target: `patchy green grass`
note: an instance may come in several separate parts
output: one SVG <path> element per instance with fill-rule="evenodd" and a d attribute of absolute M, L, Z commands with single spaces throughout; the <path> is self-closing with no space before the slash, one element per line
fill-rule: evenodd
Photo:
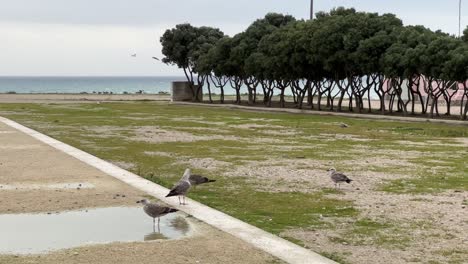
<path fill-rule="evenodd" d="M 468 149 L 453 138 L 468 138 L 468 127 L 429 123 L 417 123 L 356 119 L 343 117 L 245 111 L 194 106 L 171 105 L 166 103 L 142 102 L 127 103 L 79 104 L 0 104 L 0 114 L 106 160 L 127 162 L 133 164 L 131 171 L 168 188 L 180 178 L 181 172 L 189 165 L 182 160 L 209 158 L 230 163 L 228 167 L 220 169 L 197 169 L 197 172 L 216 179 L 218 183 L 198 187 L 188 195 L 194 199 L 275 234 L 296 228 L 334 229 L 333 222 L 322 220 L 327 218 L 353 220 L 353 225 L 345 235 L 330 238 L 333 242 L 354 245 L 375 245 L 389 247 L 403 247 L 411 241 L 407 234 L 411 229 L 396 222 L 362 219 L 353 201 L 344 199 L 345 191 L 332 188 L 320 188 L 306 192 L 288 191 L 270 191 L 263 187 L 266 179 L 253 179 L 243 175 L 224 175 L 225 170 L 236 171 L 237 167 L 256 161 L 278 161 L 275 165 L 282 166 L 285 158 L 301 160 L 305 158 L 320 162 L 320 166 L 312 168 L 323 170 L 333 164 L 354 164 L 344 168 L 348 171 L 368 170 L 373 172 L 406 175 L 410 177 L 386 180 L 376 189 L 382 193 L 411 194 L 435 193 L 450 190 L 468 191 L 467 163 Z M 151 126 L 169 131 L 184 132 L 205 139 L 183 142 L 149 142 L 134 140 L 136 128 Z M 380 157 L 397 161 L 406 161 L 401 165 L 388 166 L 372 161 Z M 326 256 L 345 264 L 348 256 L 334 252 L 322 252 Z M 343 129 L 337 125 L 341 122 L 348 124 L 350 128 Z M 286 181 L 278 180 L 275 184 L 288 185 Z M 164 155 L 149 155 L 145 152 L 163 153 Z M 303 244 L 294 238 L 286 238 L 296 243 Z M 310 166 L 302 165 L 299 169 L 310 169 Z M 370 164 L 364 163 L 364 159 L 370 160 Z"/>
<path fill-rule="evenodd" d="M 346 244 L 357 246 L 364 245 L 377 245 L 381 247 L 392 248 L 406 248 L 411 241 L 411 236 L 404 231 L 409 229 L 404 227 L 399 223 L 390 221 L 384 221 L 378 222 L 374 220 L 366 219 L 358 219 L 349 229 L 342 234 L 333 236 L 332 235 L 329 239 L 335 243 Z"/>

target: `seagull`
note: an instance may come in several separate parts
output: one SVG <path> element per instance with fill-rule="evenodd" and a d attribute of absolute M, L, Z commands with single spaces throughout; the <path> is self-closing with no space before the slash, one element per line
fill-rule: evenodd
<path fill-rule="evenodd" d="M 136 52 L 135 54 L 131 54 L 131 57 L 136 57 L 137 56 Z"/>
<path fill-rule="evenodd" d="M 350 182 L 351 184 L 352 179 L 349 178 L 345 175 L 341 173 L 337 172 L 336 171 L 333 167 L 326 171 L 328 171 L 331 179 L 335 184 L 335 189 L 338 185 L 338 189 L 340 187 L 340 183 L 345 182 L 349 184 Z"/>
<path fill-rule="evenodd" d="M 191 186 L 190 180 L 189 180 L 191 173 L 190 169 L 186 169 L 183 176 L 175 186 L 171 189 L 169 193 L 166 197 L 177 196 L 178 196 L 180 205 L 185 205 L 185 196 Z M 181 198 L 180 200 L 181 195 L 183 198 L 183 203 L 181 203 Z"/>
<path fill-rule="evenodd" d="M 160 59 L 156 57 L 151 57 L 154 59 L 160 61 Z"/>
<path fill-rule="evenodd" d="M 194 186 L 202 184 L 211 182 L 215 182 L 216 180 L 209 179 L 206 177 L 199 175 L 192 174 L 194 175 L 190 175 L 189 180 L 191 185 Z"/>
<path fill-rule="evenodd" d="M 155 221 L 156 216 L 158 219 L 158 230 L 159 232 L 160 217 L 170 213 L 176 212 L 179 210 L 177 209 L 168 207 L 159 205 L 159 204 L 154 203 L 150 203 L 150 201 L 146 199 L 144 199 L 136 202 L 136 203 L 140 203 L 144 205 L 143 209 L 146 214 L 153 218 L 153 227 L 154 229 Z"/>

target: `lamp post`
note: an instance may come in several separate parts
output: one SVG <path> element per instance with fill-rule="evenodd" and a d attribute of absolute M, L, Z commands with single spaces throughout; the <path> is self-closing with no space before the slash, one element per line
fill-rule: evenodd
<path fill-rule="evenodd" d="M 313 5 L 313 0 L 311 0 L 310 7 L 310 20 L 313 20 L 314 16 Z"/>
<path fill-rule="evenodd" d="M 459 0 L 459 39 L 461 36 L 461 12 L 462 0 Z"/>

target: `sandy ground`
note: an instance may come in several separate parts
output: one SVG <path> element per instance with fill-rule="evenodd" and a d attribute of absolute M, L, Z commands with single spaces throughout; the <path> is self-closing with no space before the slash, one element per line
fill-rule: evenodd
<path fill-rule="evenodd" d="M 0 93 L 0 102 L 7 103 L 18 103 L 59 102 L 83 102 L 90 101 L 88 102 L 109 101 L 132 101 L 141 100 L 164 101 L 170 101 L 170 95 L 146 94 L 100 94 L 102 95 L 96 94 L 10 94 Z"/>
<path fill-rule="evenodd" d="M 5 125 L 0 122 L 0 214 L 47 212 L 58 212 L 66 210 L 114 206 L 135 206 L 135 201 L 142 198 L 145 194 L 63 153 Z M 127 243 L 116 243 L 104 245 L 92 245 L 38 255 L 0 255 L 0 263 L 223 263 L 282 263 L 270 255 L 254 248 L 248 244 L 232 236 L 211 227 L 192 218 L 187 218 L 195 229 L 192 235 L 179 240 Z"/>
<path fill-rule="evenodd" d="M 447 155 L 466 155 L 466 153 L 426 153 L 418 151 L 400 151 L 383 149 L 374 156 L 363 158 L 370 150 L 365 144 L 372 139 L 339 133 L 334 135 L 320 134 L 316 139 L 331 141 L 344 140 L 357 141 L 363 143 L 352 150 L 354 160 L 333 161 L 325 162 L 304 157 L 296 158 L 286 156 L 265 161 L 244 161 L 244 166 L 234 166 L 229 162 L 221 161 L 214 158 L 202 158 L 179 157 L 178 162 L 196 168 L 209 168 L 213 170 L 224 170 L 223 177 L 245 177 L 261 191 L 274 192 L 298 192 L 307 193 L 334 187 L 326 171 L 329 167 L 348 168 L 346 172 L 354 181 L 351 185 L 343 185 L 339 194 L 328 194 L 331 198 L 353 201 L 360 214 L 357 218 L 340 218 L 326 217 L 322 219 L 337 225 L 332 229 L 313 229 L 303 228 L 287 230 L 280 235 L 300 240 L 307 247 L 317 252 L 342 252 L 351 263 L 373 263 L 378 255 L 379 263 L 426 263 L 430 261 L 445 263 L 451 260 L 462 259 L 468 256 L 468 236 L 467 206 L 468 195 L 467 191 L 453 190 L 435 194 L 398 194 L 384 193 L 378 189 L 386 180 L 405 179 L 414 177 L 406 173 L 376 172 L 368 169 L 370 165 L 383 168 L 399 166 L 433 170 L 442 173 L 447 169 L 443 163 L 430 168 L 410 163 L 410 159 L 424 155 L 436 160 Z M 389 227 L 377 230 L 375 235 L 360 237 L 347 232 L 354 227 L 356 219 L 366 219 L 370 221 L 389 225 Z M 169 152 L 148 152 L 147 155 L 172 156 Z M 381 243 L 384 239 L 402 241 L 400 245 L 396 242 Z M 251 129 L 252 125 L 236 126 L 241 129 Z M 463 144 L 467 142 L 465 138 L 455 139 Z M 397 144 L 407 145 L 408 141 L 397 141 Z M 281 148 L 295 147 L 284 143 Z M 233 157 L 237 162 L 244 157 Z M 271 130 L 278 129 L 273 124 Z M 268 140 L 268 133 L 263 140 Z M 167 131 L 173 134 L 178 131 Z"/>

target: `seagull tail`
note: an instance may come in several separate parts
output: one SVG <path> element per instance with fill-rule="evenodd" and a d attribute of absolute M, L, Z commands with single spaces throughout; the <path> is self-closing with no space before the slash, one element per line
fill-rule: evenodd
<path fill-rule="evenodd" d="M 168 193 L 170 194 L 168 194 L 164 197 L 168 197 L 180 195 L 178 193 L 172 190 Z"/>
<path fill-rule="evenodd" d="M 346 181 L 347 184 L 348 182 L 348 184 L 352 182 L 353 180 L 348 178 Z"/>
<path fill-rule="evenodd" d="M 216 182 L 216 180 L 209 180 L 206 182 Z"/>
<path fill-rule="evenodd" d="M 169 213 L 171 213 L 179 211 L 179 210 L 174 208 L 170 208 L 169 211 Z"/>

